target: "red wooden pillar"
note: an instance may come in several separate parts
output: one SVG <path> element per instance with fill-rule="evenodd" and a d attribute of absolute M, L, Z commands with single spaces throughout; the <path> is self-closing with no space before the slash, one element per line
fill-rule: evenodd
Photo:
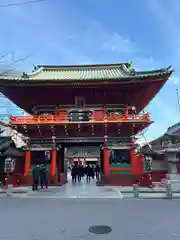
<path fill-rule="evenodd" d="M 52 152 L 51 167 L 51 174 L 52 176 L 56 176 L 56 169 L 57 155 L 56 149 L 53 149 Z"/>
<path fill-rule="evenodd" d="M 136 176 L 139 180 L 139 178 L 141 175 L 142 173 L 143 175 L 143 160 L 141 155 L 136 155 L 134 148 L 133 150 L 131 150 L 130 154 L 131 158 L 132 170 L 133 175 Z"/>
<path fill-rule="evenodd" d="M 106 177 L 109 173 L 109 149 L 106 147 L 105 146 L 103 152 L 104 150 L 104 175 L 106 175 Z"/>
<path fill-rule="evenodd" d="M 128 108 L 126 108 L 125 111 L 125 118 L 127 121 L 128 118 L 128 113 L 129 115 L 128 110 Z"/>
<path fill-rule="evenodd" d="M 30 150 L 26 150 L 25 155 L 25 163 L 24 172 L 24 176 L 27 176 L 29 172 L 30 168 L 31 160 L 31 154 Z"/>

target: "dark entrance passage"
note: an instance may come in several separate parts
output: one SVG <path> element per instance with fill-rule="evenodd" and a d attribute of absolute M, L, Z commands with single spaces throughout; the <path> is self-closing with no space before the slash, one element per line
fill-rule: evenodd
<path fill-rule="evenodd" d="M 72 180 L 70 171 L 71 171 L 74 165 L 78 166 L 83 167 L 83 172 L 84 172 L 82 180 L 85 184 L 87 179 L 88 178 L 86 178 L 88 174 L 87 173 L 88 169 L 87 166 L 91 168 L 92 174 L 92 182 L 96 183 L 96 176 L 97 178 L 96 171 L 96 166 L 98 165 L 101 170 L 101 161 L 103 161 L 102 157 L 101 156 L 101 151 L 100 147 L 102 143 L 98 143 L 94 144 L 90 143 L 70 143 L 64 145 L 65 153 L 64 158 L 64 162 L 68 164 L 69 168 L 67 170 L 67 174 L 69 177 L 69 183 Z"/>

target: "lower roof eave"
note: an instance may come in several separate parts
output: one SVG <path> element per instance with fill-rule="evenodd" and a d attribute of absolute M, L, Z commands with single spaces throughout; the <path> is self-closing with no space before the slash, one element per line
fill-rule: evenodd
<path fill-rule="evenodd" d="M 159 81 L 166 82 L 170 75 L 171 74 L 161 74 L 159 75 L 150 75 L 146 76 L 136 75 L 127 77 L 117 78 L 97 79 L 85 79 L 87 80 L 79 79 L 70 79 L 66 80 L 60 79 L 37 79 L 29 78 L 25 79 L 11 78 L 12 79 L 5 78 L 1 78 L 0 81 L 0 88 L 16 87 L 25 86 L 23 87 L 33 86 L 37 86 L 35 87 L 41 86 L 45 87 L 45 82 L 48 86 L 52 85 L 59 86 L 70 86 L 75 85 L 82 86 L 86 86 L 90 87 L 89 84 L 92 86 L 95 85 L 105 85 L 114 84 L 118 85 L 143 83 L 152 82 L 157 82 Z"/>
<path fill-rule="evenodd" d="M 17 131 L 18 127 L 26 126 L 27 127 L 32 127 L 37 126 L 42 127 L 47 126 L 47 129 L 49 126 L 53 126 L 53 125 L 57 127 L 60 126 L 64 126 L 64 125 L 68 126 L 73 125 L 95 125 L 93 126 L 100 125 L 108 125 L 108 124 L 112 126 L 114 124 L 115 127 L 118 124 L 142 124 L 148 126 L 153 123 L 155 122 L 153 121 L 152 121 L 133 119 L 134 120 L 116 121 L 103 121 L 89 122 L 91 121 L 83 122 L 71 122 L 67 121 L 61 122 L 41 122 L 23 123 L 17 123 L 15 124 L 11 123 L 12 128 L 16 129 Z"/>
<path fill-rule="evenodd" d="M 89 142 L 93 143 L 93 142 L 102 144 L 103 142 L 104 144 L 104 137 L 86 137 L 82 138 L 78 137 L 60 137 L 56 138 L 56 143 L 82 143 L 84 142 L 89 143 Z M 117 143 L 120 139 L 120 137 L 109 137 L 109 141 L 117 141 Z M 33 141 L 38 140 L 42 140 L 43 139 L 37 138 L 32 138 L 31 140 Z M 52 140 L 52 138 L 46 138 L 45 140 L 53 141 Z M 126 138 L 130 140 L 132 138 L 128 137 L 130 138 Z"/>

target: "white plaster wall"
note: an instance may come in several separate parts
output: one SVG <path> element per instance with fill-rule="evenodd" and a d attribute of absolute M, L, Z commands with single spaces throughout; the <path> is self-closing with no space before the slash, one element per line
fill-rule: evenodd
<path fill-rule="evenodd" d="M 153 160 L 152 163 L 152 170 L 166 170 L 165 163 L 164 161 L 160 160 Z"/>

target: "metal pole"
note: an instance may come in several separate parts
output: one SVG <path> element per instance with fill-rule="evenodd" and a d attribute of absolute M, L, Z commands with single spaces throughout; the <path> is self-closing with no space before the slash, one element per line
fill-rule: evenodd
<path fill-rule="evenodd" d="M 139 188 L 138 184 L 133 184 L 133 194 L 134 198 L 139 198 Z"/>
<path fill-rule="evenodd" d="M 179 112 L 180 114 L 180 104 L 179 93 L 179 89 L 176 89 L 177 96 L 177 100 Z"/>

